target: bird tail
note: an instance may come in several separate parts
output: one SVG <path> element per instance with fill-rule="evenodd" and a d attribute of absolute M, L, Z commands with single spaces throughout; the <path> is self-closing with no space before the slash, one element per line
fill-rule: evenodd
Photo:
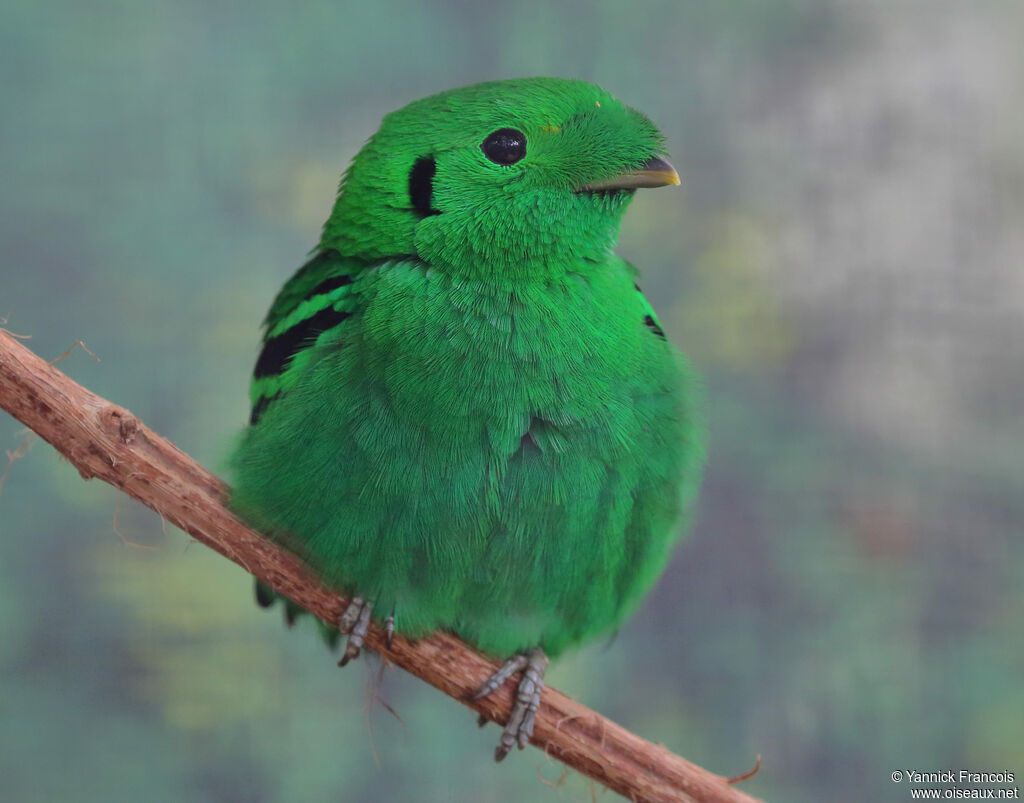
<path fill-rule="evenodd" d="M 280 600 L 284 609 L 284 621 L 290 629 L 300 617 L 311 615 L 303 608 L 293 601 L 276 592 L 268 586 L 257 579 L 255 585 L 255 598 L 258 605 L 262 608 L 271 608 Z M 335 649 L 340 639 L 340 633 L 337 628 L 331 627 L 317 619 L 321 636 L 331 650 Z"/>

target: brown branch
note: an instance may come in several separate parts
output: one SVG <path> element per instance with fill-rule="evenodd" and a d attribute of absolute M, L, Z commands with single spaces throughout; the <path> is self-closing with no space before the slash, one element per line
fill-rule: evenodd
<path fill-rule="evenodd" d="M 133 497 L 326 622 L 337 623 L 346 601 L 321 585 L 300 560 L 245 526 L 225 507 L 226 485 L 126 410 L 88 391 L 0 330 L 0 406 L 48 441 L 74 465 L 84 478 L 98 477 Z M 682 801 L 686 803 L 756 803 L 753 798 L 728 785 L 728 781 L 646 741 L 550 687 L 545 689 L 532 744 L 633 801 Z M 373 626 L 366 643 L 384 657 L 493 721 L 503 722 L 512 705 L 512 681 L 489 697 L 472 704 L 465 701 L 494 670 L 496 665 L 450 634 L 440 633 L 412 642 L 397 636 L 391 649 L 386 648 L 381 628 Z"/>

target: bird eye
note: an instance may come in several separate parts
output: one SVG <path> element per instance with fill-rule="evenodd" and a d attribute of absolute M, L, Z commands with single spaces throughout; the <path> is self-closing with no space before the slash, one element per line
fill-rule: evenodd
<path fill-rule="evenodd" d="M 522 159 L 526 154 L 526 139 L 523 133 L 515 129 L 503 128 L 492 133 L 481 143 L 481 149 L 487 158 L 494 163 L 502 165 L 510 165 Z"/>

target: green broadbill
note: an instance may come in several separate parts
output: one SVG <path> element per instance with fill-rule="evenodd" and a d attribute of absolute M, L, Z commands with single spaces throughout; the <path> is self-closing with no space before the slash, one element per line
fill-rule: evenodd
<path fill-rule="evenodd" d="M 697 380 L 683 357 L 667 342 L 654 311 L 637 287 L 637 270 L 613 253 L 622 216 L 636 189 L 680 183 L 652 122 L 596 86 L 577 80 L 536 78 L 482 83 L 421 99 L 387 116 L 348 168 L 314 256 L 285 284 L 270 309 L 251 388 L 251 421 L 234 454 L 234 507 L 245 519 L 299 553 L 330 585 L 354 598 L 339 627 L 348 637 L 344 661 L 357 656 L 371 616 L 412 639 L 442 627 L 508 664 L 479 692 L 485 695 L 522 670 L 516 704 L 497 750 L 498 759 L 530 739 L 548 657 L 618 626 L 657 578 L 687 517 L 704 455 Z M 261 604 L 274 602 L 273 591 L 257 588 Z"/>

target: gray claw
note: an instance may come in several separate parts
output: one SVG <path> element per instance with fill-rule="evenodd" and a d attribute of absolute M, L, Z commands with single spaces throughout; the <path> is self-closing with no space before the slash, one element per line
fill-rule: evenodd
<path fill-rule="evenodd" d="M 480 689 L 470 698 L 470 702 L 475 702 L 489 695 L 498 689 L 512 675 L 526 667 L 528 659 L 526 654 L 518 654 L 506 662 L 498 671 L 494 673 Z"/>
<path fill-rule="evenodd" d="M 517 689 L 515 703 L 495 751 L 495 761 L 501 762 L 514 746 L 523 749 L 528 743 L 533 734 L 535 720 L 544 686 L 544 675 L 549 661 L 541 648 L 534 648 L 523 654 L 515 656 L 493 675 L 470 700 L 475 701 L 487 696 L 498 688 L 517 671 L 524 670 Z"/>
<path fill-rule="evenodd" d="M 351 660 L 358 657 L 369 627 L 372 604 L 357 596 L 353 598 L 339 621 L 339 631 L 348 636 L 344 653 L 338 665 L 343 667 Z"/>
<path fill-rule="evenodd" d="M 354 596 L 339 620 L 338 629 L 344 635 L 348 635 L 351 631 L 357 620 L 362 607 L 365 601 L 359 596 Z"/>
<path fill-rule="evenodd" d="M 391 649 L 393 643 L 395 624 L 395 616 L 393 610 L 387 618 L 385 622 L 386 645 L 388 649 Z"/>

